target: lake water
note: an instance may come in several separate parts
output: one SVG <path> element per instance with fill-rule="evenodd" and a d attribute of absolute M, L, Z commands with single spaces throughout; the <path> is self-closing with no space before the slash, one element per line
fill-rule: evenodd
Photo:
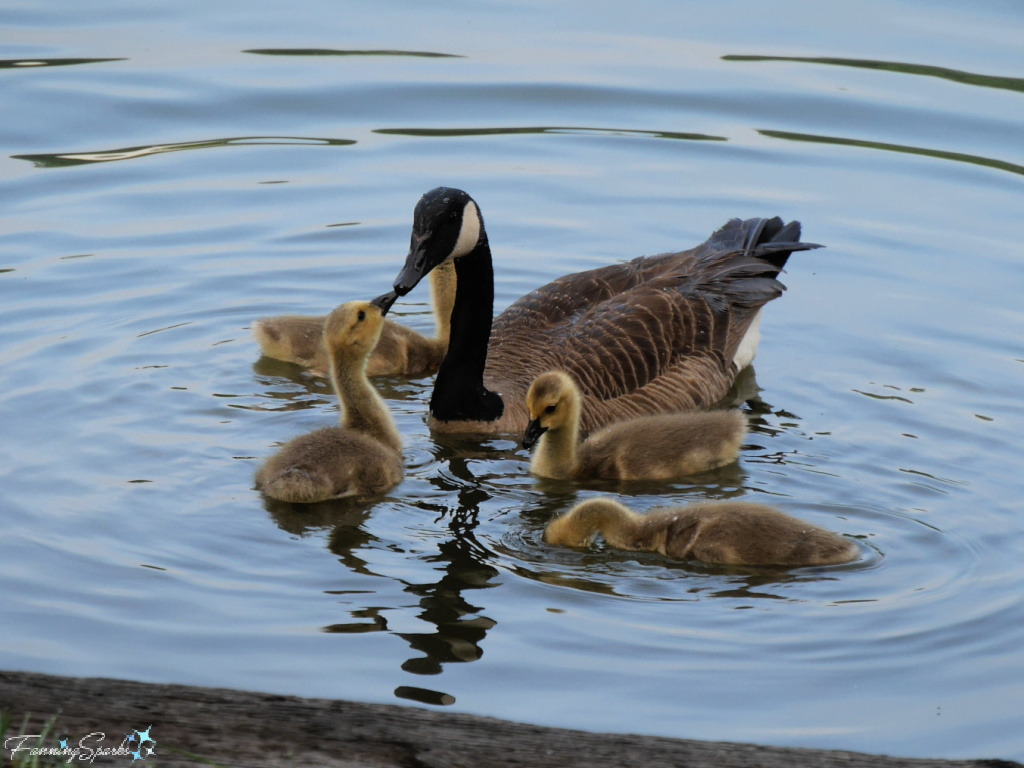
<path fill-rule="evenodd" d="M 702 3 L 328 3 L 69 3 L 23 0 L 0 8 L 0 409 L 2 468 L 0 488 L 0 668 L 432 706 L 554 726 L 937 757 L 1024 758 L 1024 407 L 1024 320 L 1021 211 L 1024 191 L 1024 6 L 1016 2 Z M 273 505 L 252 489 L 256 466 L 282 440 L 337 420 L 337 403 L 324 381 L 259 356 L 248 327 L 257 316 L 317 312 L 386 291 L 406 255 L 412 209 L 421 193 L 442 184 L 466 188 L 482 206 L 495 255 L 497 309 L 562 273 L 698 244 L 729 218 L 779 215 L 804 222 L 804 238 L 829 247 L 795 255 L 783 279 L 790 290 L 766 311 L 760 353 L 738 396 L 755 426 L 738 464 L 683 485 L 605 489 L 641 511 L 664 503 L 736 496 L 766 502 L 861 541 L 864 559 L 848 567 L 763 574 L 671 563 L 658 556 L 547 547 L 540 538 L 547 519 L 598 490 L 534 481 L 516 442 L 434 439 L 424 425 L 431 380 L 380 382 L 407 442 L 407 480 L 377 504 Z M 416 329 L 433 329 L 425 286 L 398 304 L 392 314 Z"/>

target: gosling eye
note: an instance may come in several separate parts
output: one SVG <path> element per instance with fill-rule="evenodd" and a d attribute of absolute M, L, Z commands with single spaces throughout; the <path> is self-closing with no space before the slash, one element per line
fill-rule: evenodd
<path fill-rule="evenodd" d="M 557 404 L 553 404 L 548 406 L 545 408 L 545 413 L 549 414 L 553 414 L 556 410 L 557 408 Z"/>
<path fill-rule="evenodd" d="M 366 314 L 364 310 L 359 310 L 358 314 L 357 315 L 357 321 L 361 322 L 365 320 L 366 316 Z"/>

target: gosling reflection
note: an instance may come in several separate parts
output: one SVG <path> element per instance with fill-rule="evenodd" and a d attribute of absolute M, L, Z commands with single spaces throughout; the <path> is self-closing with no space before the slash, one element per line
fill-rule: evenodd
<path fill-rule="evenodd" d="M 318 531 L 329 531 L 328 548 L 349 570 L 364 576 L 381 577 L 369 569 L 367 562 L 358 556 L 358 552 L 371 547 L 380 540 L 367 531 L 365 527 L 375 503 L 349 500 L 334 500 L 311 504 L 299 504 L 279 501 L 264 496 L 264 507 L 279 528 L 292 536 L 305 537 Z"/>
<path fill-rule="evenodd" d="M 259 388 L 255 405 L 239 405 L 240 408 L 257 411 L 298 411 L 327 407 L 335 402 L 335 395 L 332 384 L 326 379 L 315 377 L 292 364 L 262 357 L 252 366 Z"/>
<path fill-rule="evenodd" d="M 337 634 L 361 634 L 388 630 L 387 620 L 381 613 L 381 609 L 375 607 L 351 612 L 352 618 L 361 620 L 357 621 L 335 624 L 324 627 L 325 632 Z"/>

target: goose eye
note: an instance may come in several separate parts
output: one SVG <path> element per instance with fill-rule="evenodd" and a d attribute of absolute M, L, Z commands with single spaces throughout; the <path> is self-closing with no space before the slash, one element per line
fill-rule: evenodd
<path fill-rule="evenodd" d="M 558 405 L 554 404 L 546 407 L 545 411 L 547 414 L 551 414 L 555 412 Z"/>
<path fill-rule="evenodd" d="M 357 320 L 360 322 L 364 321 L 366 317 L 366 314 L 364 310 L 360 310 L 357 315 Z"/>

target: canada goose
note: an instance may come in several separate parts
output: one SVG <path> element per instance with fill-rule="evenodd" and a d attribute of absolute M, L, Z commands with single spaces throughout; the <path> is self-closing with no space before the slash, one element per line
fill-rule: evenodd
<path fill-rule="evenodd" d="M 294 438 L 263 464 L 256 475 L 256 487 L 272 498 L 288 502 L 309 503 L 347 496 L 368 496 L 384 492 L 400 482 L 403 476 L 402 441 L 391 415 L 382 399 L 369 382 L 365 371 L 367 360 L 377 343 L 383 326 L 383 315 L 379 306 L 365 302 L 353 302 L 340 306 L 326 317 L 323 333 L 331 367 L 332 383 L 342 405 L 341 426 L 328 427 Z"/>
<path fill-rule="evenodd" d="M 676 559 L 690 559 L 709 563 L 730 565 L 796 567 L 839 564 L 854 561 L 859 555 L 859 548 L 854 542 L 830 531 L 794 518 L 768 506 L 738 501 L 702 502 L 683 507 L 656 509 L 643 516 L 610 498 L 597 498 L 582 502 L 565 515 L 550 521 L 545 532 L 545 540 L 550 544 L 585 547 L 600 533 L 610 546 L 632 551 L 658 552 Z"/>
<path fill-rule="evenodd" d="M 450 329 L 451 314 L 455 296 L 455 268 L 449 262 L 431 272 L 430 282 L 437 334 L 436 338 L 428 338 L 395 322 L 385 320 L 380 339 L 367 364 L 367 376 L 425 376 L 436 372 L 447 351 Z M 324 316 L 285 315 L 255 320 L 252 325 L 252 333 L 266 356 L 305 367 L 317 375 L 328 375 L 329 364 L 327 350 L 323 340 Z"/>
<path fill-rule="evenodd" d="M 403 296 L 440 263 L 454 262 L 457 279 L 448 353 L 439 369 L 430 403 L 430 426 L 437 431 L 492 434 L 522 434 L 530 419 L 524 402 L 528 386 L 541 373 L 554 369 L 567 371 L 582 389 L 581 428 L 585 433 L 617 420 L 711 406 L 726 394 L 738 371 L 752 361 L 759 336 L 759 313 L 764 304 L 780 295 L 785 287 L 775 279 L 792 252 L 819 246 L 799 242 L 800 224 L 773 219 L 731 220 L 702 245 L 688 251 L 638 258 L 628 262 L 564 276 L 516 301 L 492 322 L 494 289 L 491 252 L 479 207 L 465 191 L 441 187 L 426 193 L 415 207 L 410 250 L 404 267 L 394 282 L 393 296 Z"/>
<path fill-rule="evenodd" d="M 540 440 L 531 462 L 531 472 L 542 477 L 573 480 L 670 480 L 706 471 L 735 461 L 747 431 L 747 418 L 738 410 L 722 410 L 653 415 L 610 424 L 593 433 L 583 442 L 579 443 L 580 392 L 572 378 L 563 372 L 551 371 L 540 375 L 529 388 L 526 399 L 530 420 L 522 445 L 528 449 Z"/>

